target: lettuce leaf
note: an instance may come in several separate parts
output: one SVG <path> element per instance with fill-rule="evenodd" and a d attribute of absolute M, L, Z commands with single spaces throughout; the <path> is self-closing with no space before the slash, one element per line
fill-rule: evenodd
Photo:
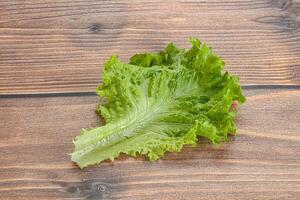
<path fill-rule="evenodd" d="M 133 55 L 129 64 L 122 63 L 117 56 L 112 56 L 105 66 L 102 84 L 96 89 L 100 99 L 100 103 L 97 109 L 105 119 L 106 125 L 88 130 L 83 129 L 80 135 L 74 139 L 75 150 L 71 155 L 73 160 L 82 168 L 108 159 L 113 160 L 123 153 L 133 156 L 140 154 L 147 155 L 151 161 L 156 160 L 163 156 L 165 152 L 179 152 L 185 144 L 196 145 L 198 136 L 209 139 L 213 143 L 218 143 L 222 141 L 227 141 L 228 134 L 233 134 L 237 131 L 234 120 L 236 113 L 231 107 L 234 100 L 244 104 L 245 100 L 237 77 L 223 72 L 224 64 L 223 60 L 213 53 L 211 49 L 197 39 L 191 37 L 192 48 L 188 50 L 178 48 L 172 43 L 167 46 L 165 50 L 157 54 L 146 53 Z"/>

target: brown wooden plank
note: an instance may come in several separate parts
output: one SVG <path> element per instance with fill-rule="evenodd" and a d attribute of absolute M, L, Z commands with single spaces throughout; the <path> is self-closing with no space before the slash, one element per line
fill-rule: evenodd
<path fill-rule="evenodd" d="M 247 89 L 246 94 L 249 102 L 239 108 L 238 125 L 238 136 L 230 139 L 228 143 L 214 146 L 201 139 L 197 148 L 186 147 L 182 153 L 168 153 L 163 159 L 153 163 L 147 162 L 145 158 L 131 158 L 124 155 L 113 163 L 107 162 L 97 166 L 87 168 L 82 171 L 71 162 L 68 154 L 74 149 L 71 141 L 74 136 L 78 134 L 80 128 L 95 126 L 101 123 L 94 111 L 98 99 L 94 96 L 31 98 L 0 98 L 0 199 L 10 200 L 21 199 L 122 199 L 127 200 L 144 199 L 148 200 L 157 199 L 219 199 L 223 200 L 234 199 L 250 200 L 257 199 L 262 200 L 281 199 L 298 200 L 300 195 L 300 90 L 294 89 Z"/>
<path fill-rule="evenodd" d="M 162 50 L 169 41 L 173 41 L 180 46 L 189 47 L 187 40 L 189 36 L 199 36 L 211 46 L 226 60 L 228 70 L 240 76 L 242 84 L 279 84 L 298 85 L 300 81 L 300 28 L 300 1 L 262 0 L 257 1 L 245 0 L 221 1 L 223 0 L 201 1 L 187 0 L 167 1 L 163 0 L 145 1 L 137 0 L 128 2 L 124 0 L 118 1 L 74 0 L 48 1 L 34 0 L 20 1 L 0 1 L 0 94 L 95 91 L 95 87 L 100 81 L 103 63 L 108 59 L 111 54 L 119 54 L 122 60 L 127 61 L 130 56 L 138 52 Z"/>

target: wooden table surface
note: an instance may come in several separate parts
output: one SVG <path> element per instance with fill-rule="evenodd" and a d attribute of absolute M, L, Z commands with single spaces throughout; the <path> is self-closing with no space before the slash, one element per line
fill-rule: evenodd
<path fill-rule="evenodd" d="M 31 199 L 94 199 L 151 200 L 155 199 L 172 200 L 238 200 L 273 200 L 277 199 L 300 200 L 300 0 L 171 0 L 98 1 L 94 0 L 0 0 L 0 200 Z M 121 59 L 126 62 L 133 53 L 149 51 L 153 52 L 163 49 L 168 42 L 173 41 L 180 46 L 189 47 L 187 40 L 189 36 L 197 36 L 210 45 L 227 62 L 227 70 L 240 76 L 248 100 L 246 104 L 240 107 L 237 120 L 238 136 L 230 139 L 228 143 L 213 146 L 205 140 L 200 140 L 197 148 L 185 147 L 182 153 L 169 153 L 161 160 L 152 164 L 142 157 L 135 159 L 123 155 L 113 163 L 108 162 L 81 170 L 71 162 L 68 154 L 73 151 L 72 139 L 79 134 L 80 128 L 95 126 L 102 123 L 94 111 L 97 104 L 97 98 L 94 92 L 101 79 L 103 64 L 111 54 L 119 54 Z"/>

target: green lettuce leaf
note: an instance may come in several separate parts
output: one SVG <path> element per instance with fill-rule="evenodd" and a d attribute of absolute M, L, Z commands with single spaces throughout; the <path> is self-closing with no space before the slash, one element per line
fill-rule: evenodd
<path fill-rule="evenodd" d="M 237 112 L 231 108 L 233 101 L 246 102 L 237 77 L 223 72 L 224 63 L 222 59 L 213 53 L 211 49 L 197 39 L 191 38 L 192 48 L 188 50 L 178 48 L 171 43 L 167 46 L 165 50 L 157 54 L 137 54 L 132 57 L 129 64 L 122 63 L 117 56 L 112 56 L 105 66 L 102 84 L 96 89 L 100 99 L 100 103 L 97 109 L 105 119 L 106 125 L 92 129 L 84 130 L 74 139 L 75 150 L 72 154 L 72 160 L 82 168 L 108 159 L 113 160 L 123 153 L 133 156 L 140 154 L 147 155 L 152 162 L 163 156 L 165 152 L 179 152 L 185 144 L 196 145 L 198 136 L 209 139 L 213 143 L 218 143 L 227 140 L 228 134 L 234 134 L 236 130 L 234 119 Z"/>

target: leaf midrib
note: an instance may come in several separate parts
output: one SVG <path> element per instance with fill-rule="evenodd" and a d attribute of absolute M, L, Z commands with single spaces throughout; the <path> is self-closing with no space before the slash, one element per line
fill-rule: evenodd
<path fill-rule="evenodd" d="M 93 151 L 103 151 L 112 146 L 118 145 L 118 144 L 122 143 L 125 139 L 128 140 L 132 139 L 139 136 L 143 134 L 146 134 L 142 131 L 138 131 L 139 128 L 143 128 L 145 126 L 132 126 L 135 124 L 146 124 L 152 120 L 153 120 L 154 116 L 162 114 L 165 114 L 165 112 L 158 112 L 156 111 L 161 111 L 161 108 L 168 109 L 173 105 L 170 101 L 174 101 L 177 97 L 171 96 L 166 100 L 161 100 L 158 106 L 153 107 L 149 107 L 149 98 L 145 92 L 146 107 L 147 108 L 144 113 L 146 113 L 146 115 L 139 117 L 138 116 L 133 120 L 126 126 L 120 129 L 116 129 L 113 134 L 109 134 L 106 138 L 117 134 L 121 135 L 124 139 L 121 139 L 120 140 L 108 145 L 109 146 L 104 146 L 100 149 L 98 149 L 101 142 L 104 138 L 100 139 L 102 140 L 97 140 L 97 138 L 95 138 L 96 142 L 94 142 L 86 146 L 82 149 L 78 151 L 78 155 L 79 153 L 81 158 L 84 155 Z M 193 91 L 198 88 L 197 87 L 193 87 L 181 91 L 185 91 L 186 92 L 180 96 L 184 96 L 187 95 Z M 126 135 L 124 135 L 124 132 L 128 132 L 129 129 L 135 131 L 130 131 L 136 134 L 132 135 L 134 136 L 129 137 Z M 134 107 L 139 108 L 139 105 Z M 164 106 L 164 105 L 170 105 L 165 107 Z M 148 111 L 152 109 L 152 112 Z M 138 118 L 142 118 L 138 120 L 137 121 Z M 186 85 L 189 86 L 189 84 Z"/>

